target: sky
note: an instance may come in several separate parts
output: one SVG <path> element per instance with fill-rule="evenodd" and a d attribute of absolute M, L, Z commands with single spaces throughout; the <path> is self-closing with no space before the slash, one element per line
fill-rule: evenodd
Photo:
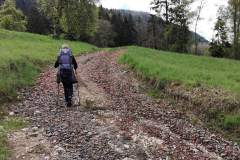
<path fill-rule="evenodd" d="M 205 0 L 206 3 L 205 4 L 201 14 L 201 21 L 199 21 L 199 24 L 197 30 L 198 33 L 206 38 L 206 39 L 211 40 L 213 37 L 213 31 L 214 25 L 216 21 L 218 8 L 223 5 L 227 6 L 227 0 Z M 153 0 L 101 0 L 102 5 L 107 8 L 124 9 L 134 10 L 138 11 L 142 11 L 151 13 L 155 13 L 150 9 L 150 2 Z M 196 0 L 198 1 L 194 3 L 191 8 L 194 10 L 199 4 L 199 0 Z M 193 23 L 189 26 L 191 30 L 194 30 L 194 25 Z"/>

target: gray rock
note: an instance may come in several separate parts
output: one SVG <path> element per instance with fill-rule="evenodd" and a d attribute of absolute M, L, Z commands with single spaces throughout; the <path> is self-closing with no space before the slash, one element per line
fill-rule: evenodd
<path fill-rule="evenodd" d="M 9 112 L 9 116 L 14 116 L 16 114 L 13 112 Z"/>

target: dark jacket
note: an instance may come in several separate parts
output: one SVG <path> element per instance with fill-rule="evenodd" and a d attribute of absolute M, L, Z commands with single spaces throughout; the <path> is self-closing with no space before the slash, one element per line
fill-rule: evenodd
<path fill-rule="evenodd" d="M 79 67 L 78 66 L 76 60 L 74 56 L 72 56 L 72 63 L 75 70 Z M 57 59 L 54 66 L 55 68 L 59 67 L 59 62 L 58 57 Z"/>

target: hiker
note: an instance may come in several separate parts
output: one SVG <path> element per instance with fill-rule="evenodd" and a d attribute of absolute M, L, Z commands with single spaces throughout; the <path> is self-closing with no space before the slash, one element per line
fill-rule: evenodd
<path fill-rule="evenodd" d="M 64 87 L 65 100 L 67 107 L 71 107 L 72 106 L 73 88 L 73 84 L 76 83 L 77 83 L 74 71 L 73 69 L 75 69 L 75 73 L 78 66 L 76 60 L 72 53 L 72 51 L 67 44 L 63 44 L 59 54 L 55 63 L 55 68 L 59 68 L 58 74 L 59 78 L 58 83 L 62 82 L 62 83 Z"/>

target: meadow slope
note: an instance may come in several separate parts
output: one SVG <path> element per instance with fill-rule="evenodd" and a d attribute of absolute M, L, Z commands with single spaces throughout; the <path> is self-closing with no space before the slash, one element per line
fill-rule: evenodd
<path fill-rule="evenodd" d="M 74 55 L 80 54 L 97 50 L 98 48 L 92 45 L 86 43 L 65 41 L 66 40 L 55 40 L 50 37 L 46 36 L 39 35 L 27 33 L 8 31 L 0 29 L 0 46 L 1 50 L 0 59 L 0 102 L 5 101 L 10 99 L 16 95 L 16 89 L 20 87 L 28 86 L 34 84 L 35 78 L 38 75 L 42 68 L 49 64 L 54 63 L 54 60 L 60 47 L 64 43 L 68 43 L 73 50 Z"/>
<path fill-rule="evenodd" d="M 141 47 L 132 46 L 128 48 L 128 52 L 120 58 L 120 62 L 128 64 L 132 68 L 140 73 L 145 77 L 149 79 L 154 79 L 160 82 L 162 81 L 169 82 L 173 81 L 178 82 L 187 86 L 197 86 L 199 85 L 216 88 L 215 87 L 219 88 L 236 93 L 240 93 L 240 70 L 239 72 L 240 65 L 240 61 L 225 59 L 220 59 L 202 56 L 200 57 L 198 56 L 182 54 L 164 51 L 155 50 Z"/>
<path fill-rule="evenodd" d="M 201 56 L 202 57 L 196 56 L 156 50 L 133 46 L 128 47 L 128 51 L 119 58 L 119 62 L 127 65 L 136 72 L 139 77 L 147 82 L 150 86 L 149 95 L 156 97 L 173 98 L 175 99 L 175 108 L 190 116 L 193 123 L 203 122 L 211 129 L 223 132 L 224 136 L 235 141 L 240 142 L 240 112 L 239 108 L 240 104 L 240 61 L 225 59 L 220 59 Z"/>

